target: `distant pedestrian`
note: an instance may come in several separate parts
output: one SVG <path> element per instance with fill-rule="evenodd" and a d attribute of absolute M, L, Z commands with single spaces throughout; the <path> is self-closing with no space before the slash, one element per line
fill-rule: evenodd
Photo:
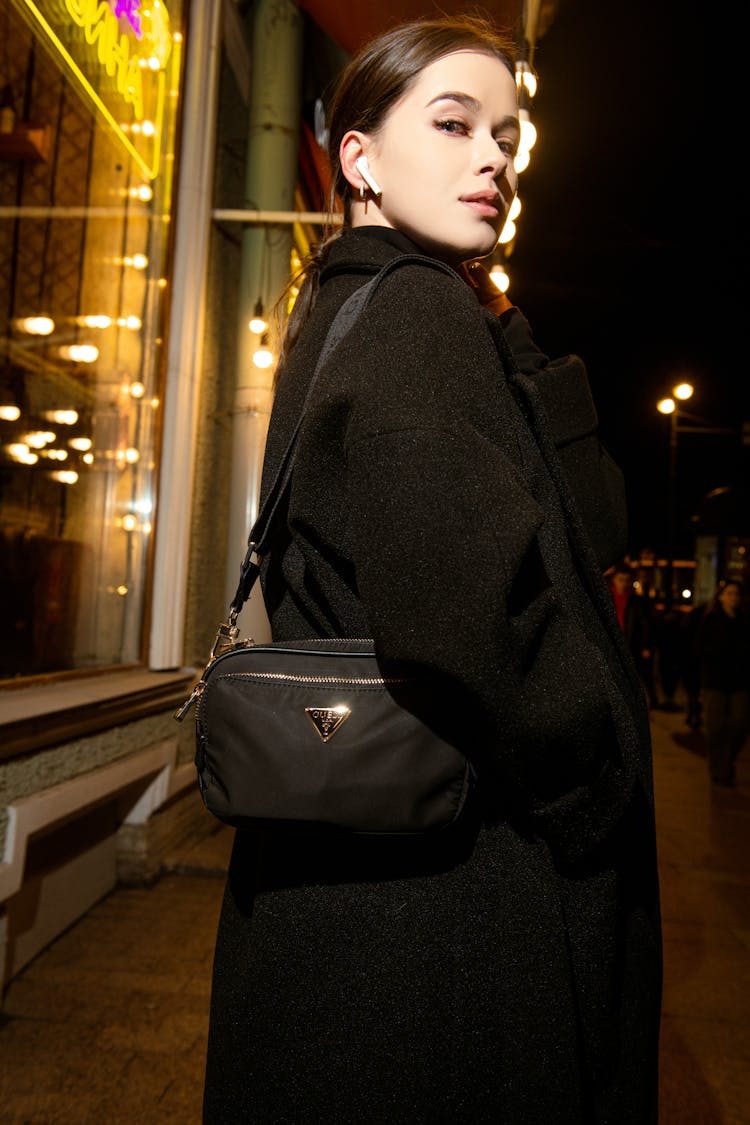
<path fill-rule="evenodd" d="M 704 725 L 707 739 L 709 767 L 712 781 L 718 785 L 733 786 L 735 777 L 735 761 L 747 736 L 750 713 L 750 624 L 741 610 L 742 591 L 739 582 L 729 580 L 717 593 L 715 603 L 705 614 L 700 624 L 696 642 L 699 669 Z"/>
<path fill-rule="evenodd" d="M 651 709 L 658 706 L 655 692 L 653 670 L 653 626 L 649 604 L 646 598 L 638 594 L 634 588 L 632 571 L 627 563 L 617 565 L 610 581 L 610 589 L 619 622 L 631 651 Z"/>

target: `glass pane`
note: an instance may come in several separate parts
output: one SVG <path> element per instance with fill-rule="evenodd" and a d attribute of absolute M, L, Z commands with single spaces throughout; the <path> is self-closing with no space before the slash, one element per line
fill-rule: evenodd
<path fill-rule="evenodd" d="M 0 657 L 0 677 L 135 662 L 140 659 L 147 570 L 154 513 L 161 359 L 164 348 L 167 256 L 181 43 L 179 2 L 166 5 L 156 0 L 112 0 L 111 4 L 69 0 L 7 0 L 0 17 Z"/>

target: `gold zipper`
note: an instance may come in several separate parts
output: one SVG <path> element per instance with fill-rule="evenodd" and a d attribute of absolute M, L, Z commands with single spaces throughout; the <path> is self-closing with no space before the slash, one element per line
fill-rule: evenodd
<path fill-rule="evenodd" d="M 248 678 L 272 680 L 281 680 L 296 683 L 349 685 L 375 685 L 382 686 L 387 684 L 408 682 L 405 677 L 380 678 L 368 677 L 356 677 L 348 678 L 302 675 L 277 672 L 245 672 L 226 673 L 233 678 Z"/>
<path fill-rule="evenodd" d="M 207 685 L 202 677 L 194 687 L 189 697 L 186 701 L 177 711 L 173 716 L 177 721 L 181 722 L 189 712 L 191 708 L 201 696 Z"/>
<path fill-rule="evenodd" d="M 212 657 L 204 670 L 202 677 L 196 684 L 187 700 L 174 714 L 174 718 L 181 723 L 192 707 L 200 698 L 207 685 L 206 678 L 213 665 L 226 653 L 233 651 L 266 647 L 247 640 L 224 643 L 220 651 L 215 652 L 218 643 L 222 636 L 221 631 L 212 651 Z M 362 684 L 370 686 L 383 686 L 390 683 L 402 683 L 407 681 L 403 678 L 390 678 L 386 679 L 374 678 L 340 679 L 333 677 L 303 677 L 278 673 L 251 673 L 231 673 L 231 675 L 305 683 Z M 320 648 L 294 650 L 294 642 L 288 642 L 291 650 L 302 653 L 325 654 L 330 651 L 335 655 L 335 650 L 328 650 L 324 646 Z M 342 638 L 348 641 L 357 642 L 371 642 L 372 638 Z M 285 642 L 279 642 L 278 648 L 284 647 Z M 340 638 L 329 638 L 334 641 Z M 372 653 L 365 653 L 365 657 Z M 355 657 L 361 654 L 354 653 Z"/>

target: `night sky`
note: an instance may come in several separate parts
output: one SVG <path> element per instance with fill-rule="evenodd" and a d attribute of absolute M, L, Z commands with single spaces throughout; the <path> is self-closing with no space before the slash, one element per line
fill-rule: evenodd
<path fill-rule="evenodd" d="M 556 20 L 538 45 L 535 61 L 541 82 L 532 113 L 540 135 L 529 168 L 521 177 L 522 216 L 510 265 L 511 296 L 529 316 L 539 344 L 551 355 L 576 352 L 587 361 L 605 442 L 626 472 L 631 512 L 631 549 L 665 549 L 668 420 L 656 412 L 654 403 L 683 378 L 695 383 L 696 394 L 687 409 L 715 425 L 737 425 L 750 417 L 747 366 L 741 334 L 747 318 L 744 290 L 744 176 L 737 167 L 746 130 L 742 129 L 739 52 L 723 42 L 716 10 L 684 0 L 633 0 L 627 4 L 585 0 L 562 0 Z M 702 501 L 710 490 L 743 481 L 750 451 L 735 437 L 684 434 L 679 437 L 680 548 L 690 549 L 689 517 L 701 511 L 709 520 L 719 511 L 716 501 Z M 727 27 L 727 32 L 739 42 L 740 28 Z"/>

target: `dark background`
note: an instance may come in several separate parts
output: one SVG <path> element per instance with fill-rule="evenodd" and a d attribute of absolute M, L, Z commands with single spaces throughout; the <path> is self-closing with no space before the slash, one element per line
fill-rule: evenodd
<path fill-rule="evenodd" d="M 518 191 L 524 205 L 509 266 L 512 299 L 529 315 L 539 344 L 552 355 L 577 352 L 587 361 L 605 442 L 625 470 L 630 503 L 631 550 L 667 548 L 667 481 L 669 420 L 656 412 L 656 402 L 683 378 L 695 384 L 696 393 L 686 409 L 714 425 L 739 427 L 750 415 L 744 349 L 744 197 L 739 54 L 740 28 L 718 20 L 729 12 L 689 2 L 563 0 L 553 24 L 539 44 L 534 61 L 541 80 L 532 113 L 540 136 Z M 742 494 L 750 451 L 734 436 L 680 434 L 678 442 L 679 553 L 691 554 L 693 532 L 723 522 L 726 533 L 747 532 L 747 507 Z M 711 490 L 730 485 L 733 491 L 720 502 L 704 499 Z"/>

